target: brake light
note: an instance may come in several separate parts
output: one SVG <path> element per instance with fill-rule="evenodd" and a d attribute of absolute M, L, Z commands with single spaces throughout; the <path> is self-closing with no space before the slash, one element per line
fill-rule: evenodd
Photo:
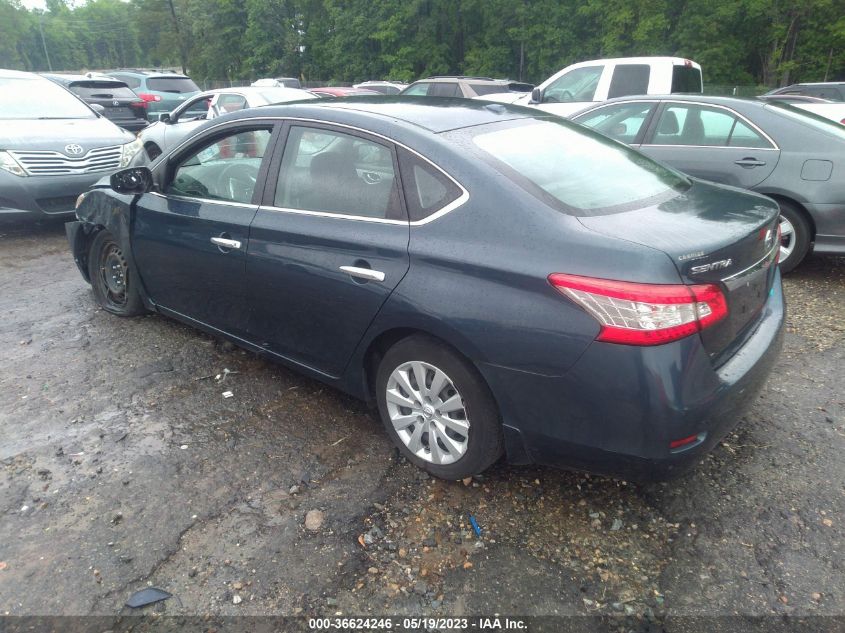
<path fill-rule="evenodd" d="M 134 108 L 138 108 L 146 110 L 148 107 L 148 103 L 142 99 L 138 100 L 130 103 L 130 107 Z"/>
<path fill-rule="evenodd" d="M 137 96 L 146 102 L 160 102 L 162 99 L 160 95 L 156 95 L 148 93 L 137 93 Z"/>
<path fill-rule="evenodd" d="M 596 340 L 614 343 L 645 346 L 663 344 L 686 337 L 713 325 L 727 316 L 728 309 L 724 294 L 716 284 L 685 285 L 647 284 L 618 281 L 556 273 L 548 277 L 550 283 L 560 292 L 574 301 L 600 322 L 601 328 Z"/>

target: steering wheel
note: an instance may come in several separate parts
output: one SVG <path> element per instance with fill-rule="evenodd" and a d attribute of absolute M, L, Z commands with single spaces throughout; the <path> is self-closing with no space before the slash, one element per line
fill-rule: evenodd
<path fill-rule="evenodd" d="M 225 188 L 225 192 L 231 200 L 238 202 L 242 202 L 249 203 L 257 180 L 257 169 L 248 163 L 238 162 L 227 165 L 221 172 L 219 177 Z"/>

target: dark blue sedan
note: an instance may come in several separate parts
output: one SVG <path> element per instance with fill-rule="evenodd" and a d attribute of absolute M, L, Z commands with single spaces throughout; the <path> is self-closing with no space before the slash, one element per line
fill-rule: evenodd
<path fill-rule="evenodd" d="M 146 168 L 125 169 L 84 195 L 67 230 L 76 262 L 104 309 L 124 317 L 152 310 L 215 334 L 377 405 L 388 433 L 407 459 L 439 477 L 455 479 L 481 472 L 504 454 L 513 463 L 541 463 L 644 478 L 668 475 L 695 461 L 731 429 L 766 378 L 780 348 L 785 312 L 778 268 L 778 207 L 766 197 L 691 179 L 597 133 L 536 110 L 458 100 L 367 98 L 260 108 L 215 119 Z"/>

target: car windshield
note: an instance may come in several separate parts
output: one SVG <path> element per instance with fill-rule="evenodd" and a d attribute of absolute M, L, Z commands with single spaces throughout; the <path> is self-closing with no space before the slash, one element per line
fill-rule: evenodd
<path fill-rule="evenodd" d="M 92 110 L 66 90 L 47 79 L 11 78 L 0 78 L 0 119 L 93 119 L 97 117 Z"/>
<path fill-rule="evenodd" d="M 690 186 L 690 181 L 683 175 L 618 142 L 566 121 L 524 119 L 519 121 L 470 128 L 464 132 L 472 135 L 472 142 L 499 171 L 542 199 L 575 215 L 597 215 L 634 208 L 662 196 L 672 197 Z"/>
<path fill-rule="evenodd" d="M 189 77 L 153 77 L 147 79 L 147 86 L 149 90 L 180 94 L 198 92 L 199 88 Z"/>
<path fill-rule="evenodd" d="M 845 126 L 835 121 L 809 111 L 783 102 L 775 101 L 767 101 L 767 107 L 773 108 L 781 114 L 844 140 L 845 138 Z"/>
<path fill-rule="evenodd" d="M 122 82 L 96 81 L 79 81 L 73 82 L 69 85 L 70 90 L 84 99 L 87 98 L 102 98 L 137 99 L 135 93 L 129 89 L 127 85 Z"/>

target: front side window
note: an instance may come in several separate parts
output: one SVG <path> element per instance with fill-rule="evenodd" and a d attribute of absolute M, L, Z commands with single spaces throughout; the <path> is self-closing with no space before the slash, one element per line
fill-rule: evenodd
<path fill-rule="evenodd" d="M 757 132 L 752 129 L 729 111 L 724 109 L 692 104 L 672 104 L 665 107 L 659 118 L 652 144 L 658 145 L 708 146 L 715 147 L 738 146 L 756 148 L 768 148 L 772 145 Z"/>
<path fill-rule="evenodd" d="M 628 144 L 635 142 L 637 136 L 641 130 L 654 104 L 653 102 L 636 102 L 612 105 L 599 108 L 574 119 L 578 123 L 594 129 L 612 138 Z"/>
<path fill-rule="evenodd" d="M 412 96 L 427 96 L 429 89 L 432 84 L 428 83 L 421 82 L 413 85 L 404 90 L 403 95 Z"/>
<path fill-rule="evenodd" d="M 172 180 L 166 188 L 165 193 L 176 196 L 243 203 L 251 203 L 256 184 L 259 170 L 271 136 L 271 129 L 261 129 L 241 130 L 206 144 L 180 161 L 174 171 Z"/>
<path fill-rule="evenodd" d="M 648 88 L 650 76 L 650 66 L 646 64 L 619 64 L 614 69 L 609 89 L 608 98 L 611 98 L 634 95 L 643 95 L 648 94 Z"/>
<path fill-rule="evenodd" d="M 524 119 L 520 121 L 474 127 L 448 134 L 462 144 L 466 143 L 461 136 L 470 134 L 473 145 L 480 151 L 481 157 L 512 181 L 552 206 L 576 215 L 597 215 L 640 206 L 659 197 L 671 198 L 690 187 L 689 180 L 681 174 L 624 145 L 612 141 L 601 135 L 576 124 L 561 120 Z"/>
<path fill-rule="evenodd" d="M 590 66 L 575 69 L 559 77 L 544 90 L 543 97 L 543 102 L 556 103 L 592 101 L 605 66 Z"/>
<path fill-rule="evenodd" d="M 399 198 L 391 147 L 367 139 L 337 131 L 299 126 L 292 126 L 287 140 L 274 199 L 275 207 L 355 216 L 378 219 L 406 220 Z"/>

